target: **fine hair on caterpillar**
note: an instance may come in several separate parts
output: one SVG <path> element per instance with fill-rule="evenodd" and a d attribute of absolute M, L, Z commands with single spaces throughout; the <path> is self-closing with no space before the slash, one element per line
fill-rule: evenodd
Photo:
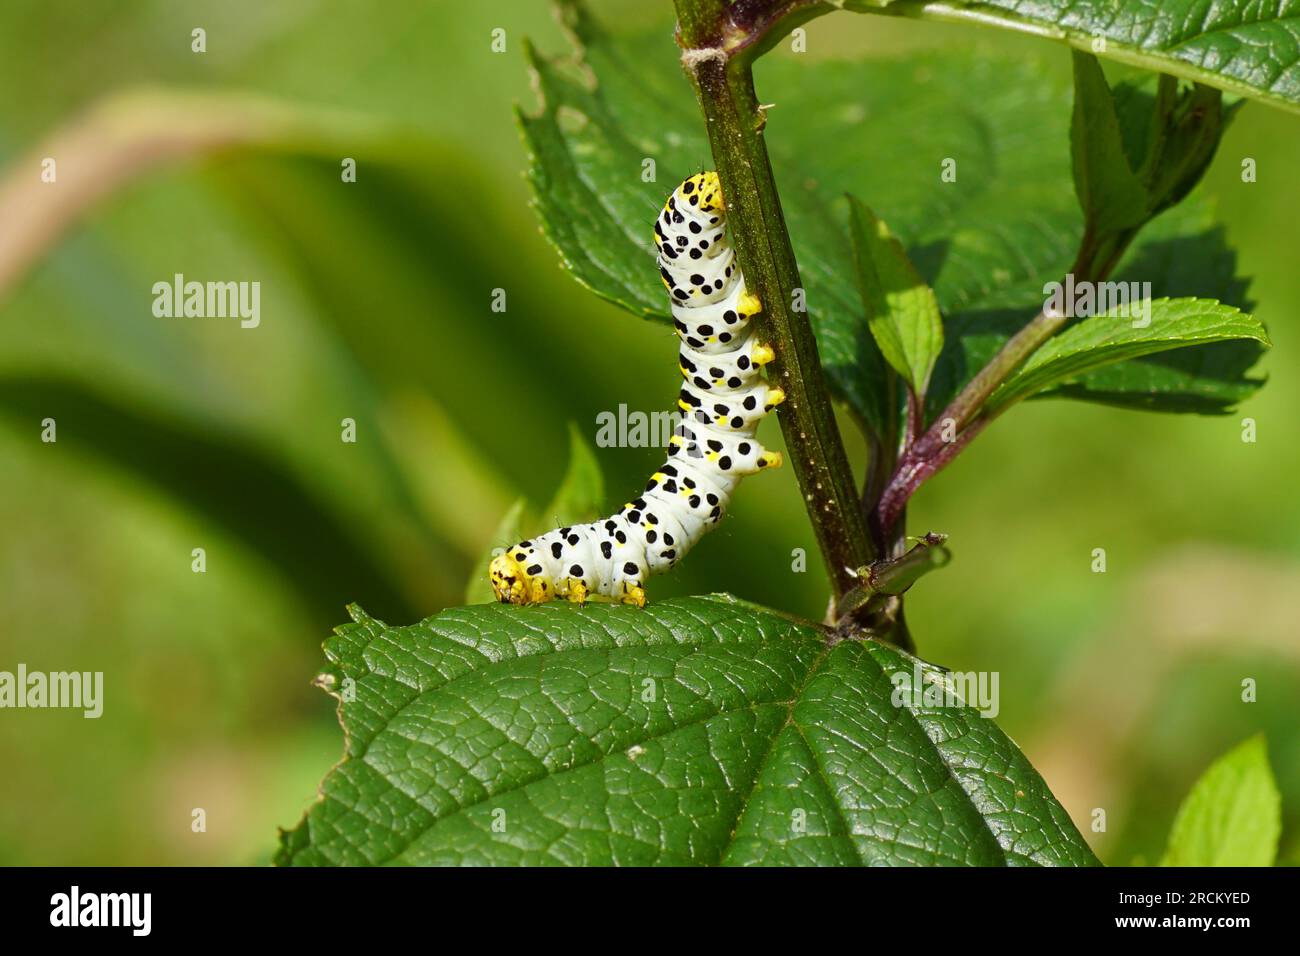
<path fill-rule="evenodd" d="M 595 597 L 645 606 L 647 577 L 670 570 L 723 517 L 735 487 L 744 476 L 781 464 L 781 453 L 765 450 L 754 437 L 760 421 L 786 396 L 762 377 L 762 369 L 775 358 L 771 347 L 759 342 L 749 323 L 762 310 L 758 298 L 748 291 L 726 234 L 725 209 L 717 173 L 704 171 L 685 180 L 671 194 L 653 225 L 659 270 L 670 299 L 679 345 L 678 368 L 683 380 L 676 400 L 683 419 L 668 441 L 668 459 L 651 476 L 641 493 L 613 515 L 588 524 L 562 527 L 508 547 L 491 561 L 488 577 L 500 602 L 523 605 L 562 599 L 581 604 Z"/>

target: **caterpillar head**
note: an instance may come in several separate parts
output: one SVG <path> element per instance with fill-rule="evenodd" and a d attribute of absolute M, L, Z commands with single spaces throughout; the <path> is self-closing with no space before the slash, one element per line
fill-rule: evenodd
<path fill-rule="evenodd" d="M 531 580 L 524 564 L 513 557 L 506 551 L 494 557 L 490 564 L 489 571 L 490 580 L 496 599 L 502 603 L 521 605 L 530 603 L 533 588 Z"/>
<path fill-rule="evenodd" d="M 671 198 L 680 203 L 685 203 L 703 213 L 721 212 L 725 210 L 719 176 L 714 170 L 693 175 L 682 182 Z"/>
<path fill-rule="evenodd" d="M 701 182 L 699 188 L 702 193 L 700 204 L 701 212 L 721 211 L 725 210 L 719 175 L 714 171 L 709 171 L 701 174 Z"/>
<path fill-rule="evenodd" d="M 707 213 L 724 211 L 725 207 L 722 194 L 720 179 L 716 171 L 708 171 L 699 174 L 691 179 L 695 181 L 695 187 L 699 195 L 698 207 L 701 212 Z"/>

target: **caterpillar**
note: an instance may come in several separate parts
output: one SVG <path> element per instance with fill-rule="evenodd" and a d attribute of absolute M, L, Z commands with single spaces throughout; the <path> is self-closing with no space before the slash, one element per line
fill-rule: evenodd
<path fill-rule="evenodd" d="M 562 527 L 508 547 L 491 561 L 488 577 L 500 602 L 521 605 L 564 599 L 580 604 L 595 596 L 643 607 L 646 602 L 645 580 L 670 569 L 720 520 L 741 477 L 781 464 L 781 453 L 764 449 L 754 437 L 761 419 L 785 398 L 784 392 L 759 377 L 763 367 L 775 358 L 772 348 L 760 343 L 748 324 L 761 310 L 760 300 L 748 290 L 726 235 L 725 210 L 718 174 L 706 171 L 686 179 L 671 193 L 654 225 L 658 267 L 669 296 L 679 345 L 678 368 L 684 380 L 677 400 L 684 417 L 669 440 L 668 459 L 651 476 L 642 493 L 612 516 L 586 525 Z"/>

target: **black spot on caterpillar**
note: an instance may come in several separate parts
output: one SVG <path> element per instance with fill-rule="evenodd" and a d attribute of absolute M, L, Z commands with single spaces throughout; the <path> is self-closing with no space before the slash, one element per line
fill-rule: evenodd
<path fill-rule="evenodd" d="M 495 595 L 502 603 L 531 604 L 562 597 L 581 604 L 594 595 L 644 607 L 647 576 L 669 570 L 720 519 L 741 477 L 781 463 L 780 453 L 766 451 L 754 437 L 760 421 L 785 395 L 759 378 L 760 370 L 774 358 L 771 348 L 758 342 L 748 323 L 762 308 L 757 298 L 747 291 L 725 231 L 725 209 L 717 173 L 708 172 L 689 177 L 671 194 L 654 226 L 660 276 L 670 296 L 674 325 L 681 342 L 677 364 L 684 380 L 677 403 L 690 418 L 670 438 L 669 460 L 650 477 L 642 494 L 615 514 L 591 524 L 557 529 L 506 549 L 491 562 L 489 574 Z"/>

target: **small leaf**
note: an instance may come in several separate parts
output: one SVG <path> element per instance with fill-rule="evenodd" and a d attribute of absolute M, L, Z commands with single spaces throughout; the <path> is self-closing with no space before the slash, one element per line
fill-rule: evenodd
<path fill-rule="evenodd" d="M 1165 855 L 1160 863 L 1164 866 L 1272 866 L 1276 857 L 1281 827 L 1280 795 L 1269 765 L 1264 735 L 1255 735 L 1214 762 L 1194 785 L 1180 807 L 1174 821 Z"/>
<path fill-rule="evenodd" d="M 1225 127 L 1235 111 L 1223 109 L 1220 91 L 1200 84 L 1180 93 L 1176 79 L 1164 74 L 1155 79 L 1155 94 L 1150 93 L 1150 77 L 1124 83 L 1111 90 L 1096 58 L 1077 51 L 1073 55 L 1075 91 L 1071 138 L 1075 187 L 1090 235 L 1094 244 L 1117 240 L 1121 245 L 1154 216 L 1182 201 L 1201 179 L 1216 152 Z"/>
<path fill-rule="evenodd" d="M 645 610 L 611 605 L 455 608 L 410 627 L 391 627 L 358 614 L 325 643 L 345 734 L 345 757 L 323 780 L 320 799 L 282 840 L 274 861 L 281 865 L 699 865 L 1096 865 L 1095 857 L 1036 771 L 996 725 L 962 702 L 951 675 L 876 641 L 829 642 L 829 630 L 723 595 L 658 601 Z"/>
<path fill-rule="evenodd" d="M 850 229 L 860 290 L 869 328 L 883 356 L 919 397 L 924 395 L 935 363 L 943 345 L 943 327 L 935 294 L 916 271 L 901 244 L 871 209 L 855 197 L 849 195 Z"/>
<path fill-rule="evenodd" d="M 1084 319 L 1047 342 L 992 397 L 985 408 L 995 412 L 1014 402 L 1052 387 L 1071 383 L 1086 373 L 1103 366 L 1187 346 L 1233 340 L 1252 340 L 1268 347 L 1269 341 L 1261 323 L 1249 314 L 1211 300 L 1193 299 L 1159 299 L 1149 303 L 1149 324 L 1137 328 L 1133 323 L 1146 321 L 1144 317 L 1130 317 L 1125 307 L 1116 307 L 1104 314 Z"/>
<path fill-rule="evenodd" d="M 1076 51 L 1073 56 L 1075 94 L 1071 130 L 1072 165 L 1076 192 L 1087 223 L 1097 232 L 1116 232 L 1136 228 L 1145 220 L 1147 209 L 1146 189 L 1130 167 L 1115 101 L 1100 65 L 1095 57 Z"/>

